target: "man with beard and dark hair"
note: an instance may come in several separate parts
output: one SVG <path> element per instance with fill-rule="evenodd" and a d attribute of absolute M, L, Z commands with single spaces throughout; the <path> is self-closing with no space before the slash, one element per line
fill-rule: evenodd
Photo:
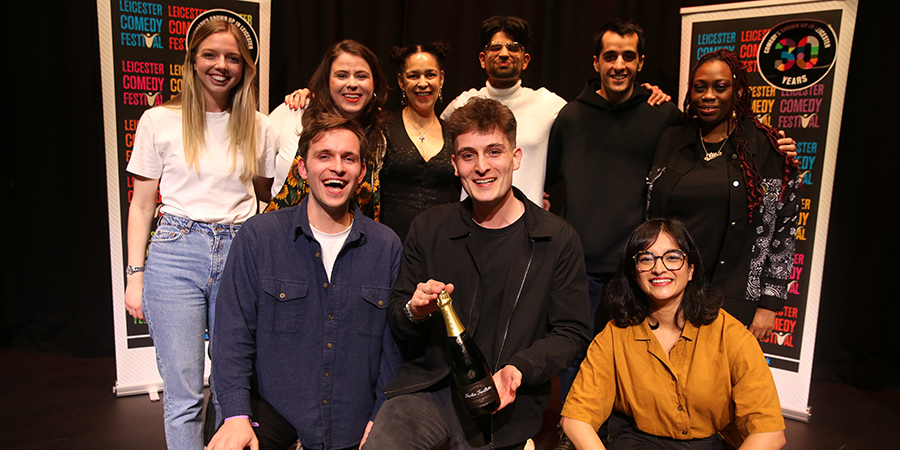
<path fill-rule="evenodd" d="M 453 112 L 474 97 L 490 98 L 501 102 L 512 111 L 518 123 L 517 143 L 522 150 L 522 163 L 512 183 L 526 194 L 527 198 L 539 206 L 543 205 L 544 173 L 549 132 L 559 110 L 566 104 L 565 100 L 545 88 L 533 89 L 522 86 L 521 74 L 531 62 L 531 55 L 526 51 L 532 37 L 528 23 L 521 18 L 509 16 L 494 16 L 484 21 L 481 26 L 482 50 L 479 54 L 479 60 L 488 77 L 486 85 L 478 90 L 474 88 L 462 93 L 448 105 L 441 115 L 442 120 L 448 120 Z"/>

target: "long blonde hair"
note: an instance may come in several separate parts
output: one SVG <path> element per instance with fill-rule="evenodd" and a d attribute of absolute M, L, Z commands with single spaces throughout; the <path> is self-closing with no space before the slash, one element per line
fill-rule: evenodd
<path fill-rule="evenodd" d="M 232 157 L 232 171 L 237 164 L 238 154 L 243 158 L 243 169 L 239 179 L 246 182 L 253 179 L 258 173 L 258 156 L 256 150 L 260 137 L 257 132 L 256 119 L 258 88 L 255 81 L 257 70 L 249 49 L 247 42 L 237 26 L 222 20 L 210 20 L 202 25 L 192 34 L 182 69 L 182 92 L 163 105 L 169 107 L 180 107 L 182 111 L 182 131 L 186 161 L 195 171 L 199 170 L 199 154 L 205 148 L 206 114 L 205 98 L 202 91 L 203 87 L 195 70 L 195 60 L 198 47 L 207 37 L 220 32 L 230 32 L 237 42 L 242 58 L 243 72 L 240 84 L 233 89 L 231 95 L 230 116 L 227 128 L 227 135 L 229 142 L 229 152 Z"/>

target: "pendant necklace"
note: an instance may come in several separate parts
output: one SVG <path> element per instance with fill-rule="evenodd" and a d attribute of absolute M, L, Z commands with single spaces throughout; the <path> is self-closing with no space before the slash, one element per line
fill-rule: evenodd
<path fill-rule="evenodd" d="M 702 133 L 700 133 L 700 141 L 703 149 L 705 153 L 704 161 L 708 162 L 722 155 L 722 151 L 727 142 L 730 137 L 730 132 L 726 137 L 722 142 L 722 143 L 717 151 L 713 152 L 708 151 L 703 138 Z"/>
<path fill-rule="evenodd" d="M 424 131 L 422 131 L 412 119 L 408 119 L 409 121 L 420 135 L 418 139 L 419 139 L 421 143 L 424 143 L 425 138 L 425 134 L 433 127 L 434 123 L 433 119 L 430 124 L 426 127 Z"/>

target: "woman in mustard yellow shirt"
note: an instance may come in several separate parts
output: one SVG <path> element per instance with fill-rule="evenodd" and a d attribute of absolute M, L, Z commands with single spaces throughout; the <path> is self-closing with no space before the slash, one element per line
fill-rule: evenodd
<path fill-rule="evenodd" d="M 561 427 L 578 449 L 605 448 L 596 432 L 614 409 L 629 422 L 611 441 L 612 449 L 652 448 L 723 448 L 719 433 L 727 427 L 740 435 L 733 444 L 742 448 L 781 448 L 784 444 L 784 423 L 774 382 L 757 340 L 742 324 L 720 308 L 721 299 L 710 295 L 697 248 L 684 226 L 676 220 L 655 219 L 642 224 L 630 236 L 617 273 L 603 294 L 613 319 L 593 341 L 565 403 Z"/>

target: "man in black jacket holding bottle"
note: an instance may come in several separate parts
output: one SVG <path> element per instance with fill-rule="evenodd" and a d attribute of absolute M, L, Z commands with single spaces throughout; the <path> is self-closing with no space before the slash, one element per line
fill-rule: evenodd
<path fill-rule="evenodd" d="M 397 337 L 406 343 L 407 357 L 397 379 L 384 389 L 388 398 L 377 416 L 365 448 L 429 448 L 449 440 L 451 448 L 520 448 L 540 429 L 543 410 L 549 401 L 550 381 L 583 353 L 589 341 L 588 296 L 583 254 L 577 232 L 563 220 L 539 208 L 512 186 L 512 174 L 519 166 L 523 153 L 515 145 L 516 120 L 510 110 L 495 100 L 475 98 L 452 114 L 447 126 L 456 151 L 451 161 L 469 196 L 464 202 L 431 208 L 415 219 L 405 244 L 405 258 L 389 305 L 388 320 Z M 444 348 L 448 339 L 436 300 L 442 288 L 451 293 L 458 316 L 484 355 L 501 398 L 500 408 L 486 419 L 472 420 L 450 380 L 450 368 Z"/>

